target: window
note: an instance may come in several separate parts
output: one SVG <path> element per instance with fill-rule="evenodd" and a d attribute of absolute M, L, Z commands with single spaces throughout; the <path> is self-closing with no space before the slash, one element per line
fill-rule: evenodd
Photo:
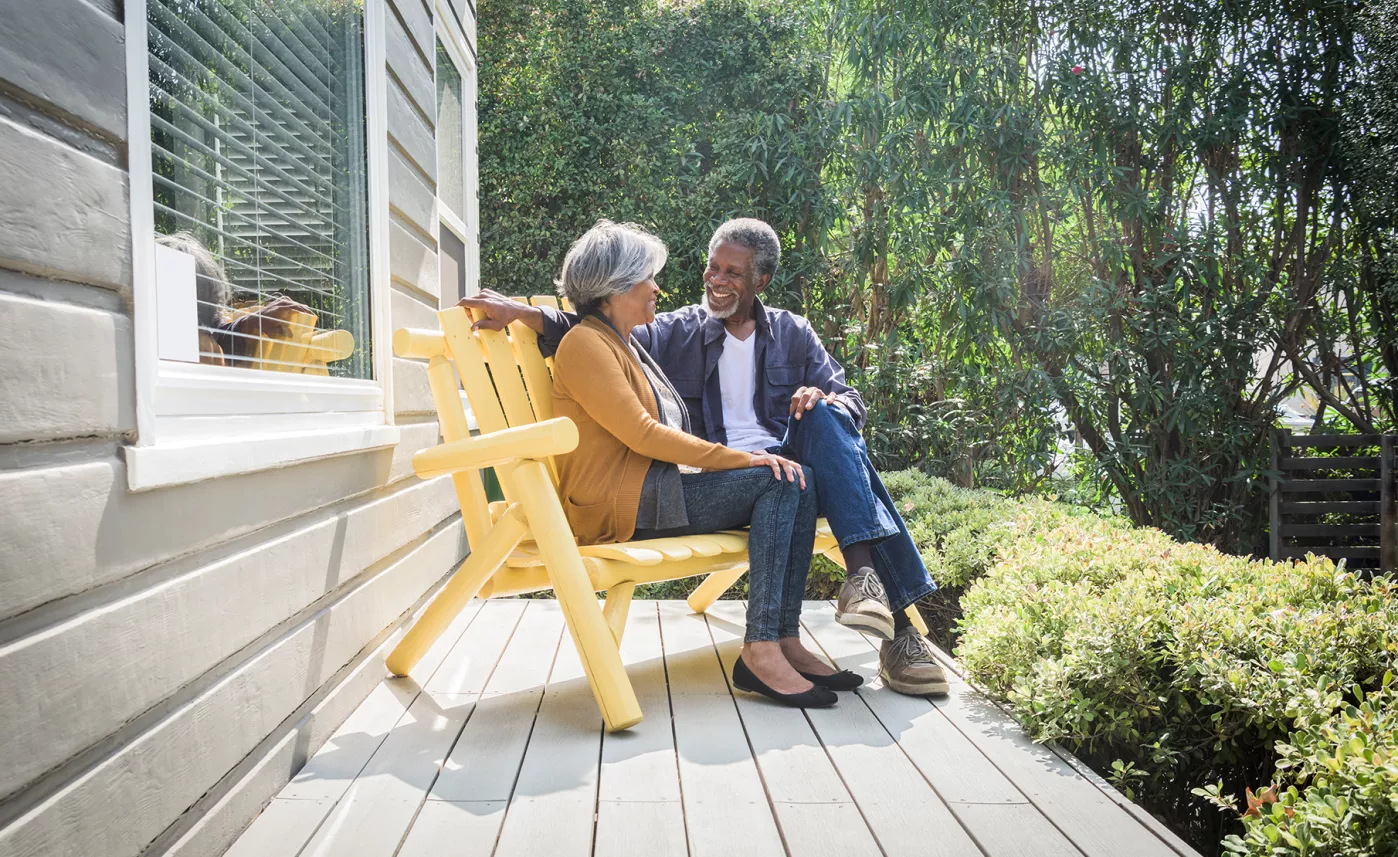
<path fill-rule="evenodd" d="M 361 8 L 352 3 L 311 0 L 148 0 L 149 86 L 154 217 L 158 243 L 196 257 L 198 362 L 231 367 L 371 378 L 366 200 L 364 57 Z M 163 292 L 160 301 L 180 300 Z"/>
<path fill-rule="evenodd" d="M 443 204 L 458 218 L 464 220 L 466 213 L 465 205 L 464 108 L 463 80 L 460 72 L 444 45 L 439 40 L 436 45 L 437 113 L 437 129 L 439 184 L 438 195 Z"/>
<path fill-rule="evenodd" d="M 386 199 L 383 145 L 383 34 L 365 31 L 365 2 L 382 19 L 382 0 L 127 0 L 126 17 L 129 104 L 138 438 L 125 452 L 132 490 L 252 470 L 396 443 L 386 385 L 387 241 L 386 224 L 369 214 Z"/>
<path fill-rule="evenodd" d="M 479 257 L 472 251 L 478 236 L 475 230 L 474 147 L 474 79 L 471 66 L 465 60 L 464 39 L 448 21 L 453 21 L 452 16 L 442 15 L 439 24 L 439 38 L 436 45 L 437 121 L 436 128 L 438 183 L 438 208 L 441 224 L 439 232 L 439 266 L 441 306 L 452 306 L 461 297 L 475 291 L 474 261 Z"/>

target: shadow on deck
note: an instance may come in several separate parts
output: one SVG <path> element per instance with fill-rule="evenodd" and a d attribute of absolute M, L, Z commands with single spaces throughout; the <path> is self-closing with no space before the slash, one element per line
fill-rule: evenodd
<path fill-rule="evenodd" d="M 738 602 L 718 602 L 706 617 L 691 614 L 683 602 L 634 602 L 621 651 L 647 719 L 626 733 L 606 734 L 555 601 L 513 599 L 472 603 L 408 678 L 385 680 L 227 852 L 226 857 L 477 857 L 625 855 L 839 855 L 1102 857 L 1196 857 L 1193 851 L 1066 754 L 1032 743 L 1004 713 L 955 678 L 950 696 L 929 701 L 889 692 L 877 679 L 877 651 L 865 637 L 836 624 L 829 603 L 808 602 L 803 618 L 808 645 L 835 664 L 864 674 L 869 683 L 831 709 L 800 712 L 731 690 L 726 677 L 741 646 L 743 610 Z"/>

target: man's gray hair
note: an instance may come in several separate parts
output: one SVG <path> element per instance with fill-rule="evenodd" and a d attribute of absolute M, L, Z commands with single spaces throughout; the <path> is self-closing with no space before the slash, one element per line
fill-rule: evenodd
<path fill-rule="evenodd" d="M 602 219 L 572 244 L 564 259 L 560 276 L 555 282 L 560 295 L 569 299 L 578 313 L 584 315 L 590 313 L 609 297 L 627 292 L 637 284 L 656 275 L 663 267 L 668 257 L 667 247 L 659 238 L 638 225 Z"/>
<path fill-rule="evenodd" d="M 752 250 L 754 254 L 754 268 L 757 276 L 771 276 L 775 274 L 780 260 L 781 252 L 780 242 L 773 228 L 764 221 L 753 218 L 739 218 L 726 221 L 714 232 L 707 249 L 711 256 L 719 245 L 726 242 L 734 243 Z"/>

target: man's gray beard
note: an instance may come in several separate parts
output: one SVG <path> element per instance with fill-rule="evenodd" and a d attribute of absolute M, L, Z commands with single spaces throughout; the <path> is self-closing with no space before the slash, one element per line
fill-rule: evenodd
<path fill-rule="evenodd" d="M 723 320 L 729 318 L 736 312 L 738 305 L 736 300 L 729 308 L 723 311 L 716 311 L 712 309 L 709 303 L 707 291 L 702 298 L 701 307 L 711 317 L 718 320 Z"/>

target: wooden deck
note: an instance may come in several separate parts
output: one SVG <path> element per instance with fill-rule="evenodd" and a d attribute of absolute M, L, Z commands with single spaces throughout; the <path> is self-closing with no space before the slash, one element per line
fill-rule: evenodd
<path fill-rule="evenodd" d="M 811 602 L 803 615 L 809 642 L 836 664 L 875 680 L 831 709 L 802 713 L 730 689 L 726 677 L 742 643 L 742 604 L 722 601 L 706 617 L 693 615 L 682 602 L 635 602 L 622 650 L 647 719 L 623 734 L 605 734 L 555 601 L 542 600 L 474 601 L 408 679 L 386 679 L 228 851 L 226 857 L 485 857 L 623 855 L 796 855 L 907 855 L 1065 857 L 1194 857 L 1190 849 L 1071 758 L 1029 741 L 1004 714 L 959 680 L 948 697 L 931 701 L 894 694 L 877 682 L 877 651 L 866 638 L 835 623 L 830 604 Z"/>

